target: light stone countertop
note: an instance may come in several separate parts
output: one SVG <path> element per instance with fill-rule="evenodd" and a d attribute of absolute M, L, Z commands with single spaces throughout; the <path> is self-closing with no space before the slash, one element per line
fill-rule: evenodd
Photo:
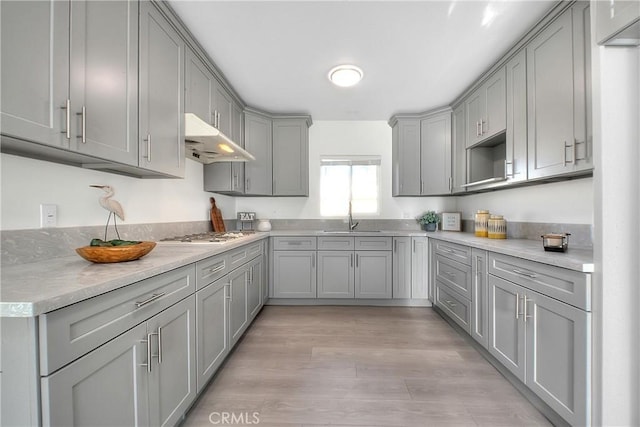
<path fill-rule="evenodd" d="M 128 262 L 104 264 L 96 264 L 85 260 L 79 256 L 63 257 L 33 263 L 13 265 L 1 268 L 0 317 L 33 317 L 123 287 L 148 278 L 204 259 L 268 237 L 269 233 L 257 233 L 222 245 L 194 244 L 167 244 L 159 243 L 149 254 L 138 260 Z"/>
<path fill-rule="evenodd" d="M 32 317 L 126 286 L 145 279 L 270 236 L 276 237 L 297 236 L 386 236 L 390 237 L 409 236 L 424 236 L 495 252 L 583 272 L 594 272 L 593 251 L 569 248 L 566 253 L 544 252 L 541 241 L 519 239 L 497 240 L 476 237 L 470 233 L 450 232 L 394 231 L 342 233 L 335 233 L 313 230 L 273 230 L 267 233 L 259 233 L 221 245 L 188 244 L 180 245 L 159 243 L 151 253 L 137 261 L 113 264 L 93 264 L 77 256 L 58 258 L 39 262 L 3 267 L 1 273 L 0 317 Z"/>

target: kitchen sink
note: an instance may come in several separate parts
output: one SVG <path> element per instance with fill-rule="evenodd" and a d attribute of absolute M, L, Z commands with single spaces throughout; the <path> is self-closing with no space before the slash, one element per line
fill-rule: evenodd
<path fill-rule="evenodd" d="M 371 233 L 375 233 L 382 232 L 379 230 L 354 230 L 350 231 L 342 230 L 323 230 L 322 233 L 331 234 L 356 234 Z"/>

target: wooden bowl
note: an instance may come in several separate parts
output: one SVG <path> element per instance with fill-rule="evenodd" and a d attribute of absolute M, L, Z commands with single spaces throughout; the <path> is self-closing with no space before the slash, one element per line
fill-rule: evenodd
<path fill-rule="evenodd" d="M 87 246 L 75 249 L 80 256 L 89 261 L 96 263 L 113 263 L 136 260 L 146 255 L 156 246 L 156 242 L 144 241 L 134 245 L 106 247 L 94 246 Z"/>

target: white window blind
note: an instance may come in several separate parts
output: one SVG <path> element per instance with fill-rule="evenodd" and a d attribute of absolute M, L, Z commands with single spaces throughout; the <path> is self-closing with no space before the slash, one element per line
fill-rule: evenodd
<path fill-rule="evenodd" d="M 352 202 L 352 213 L 360 215 L 377 215 L 379 211 L 379 181 L 381 160 L 379 156 L 359 156 L 337 157 L 321 157 L 321 175 L 320 179 L 321 195 L 321 216 L 344 216 L 348 215 L 349 200 Z"/>

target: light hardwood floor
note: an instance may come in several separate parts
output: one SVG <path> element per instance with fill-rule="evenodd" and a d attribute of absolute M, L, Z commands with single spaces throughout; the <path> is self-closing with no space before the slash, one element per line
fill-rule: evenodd
<path fill-rule="evenodd" d="M 220 425 L 248 425 L 264 427 L 375 426 L 379 427 L 458 426 L 498 426 L 551 425 L 538 411 L 472 347 L 436 313 L 430 308 L 352 307 L 296 307 L 266 306 L 204 394 L 187 416 L 184 427 Z M 225 412 L 230 417 L 235 414 L 236 419 L 228 418 L 228 424 L 222 423 Z"/>

